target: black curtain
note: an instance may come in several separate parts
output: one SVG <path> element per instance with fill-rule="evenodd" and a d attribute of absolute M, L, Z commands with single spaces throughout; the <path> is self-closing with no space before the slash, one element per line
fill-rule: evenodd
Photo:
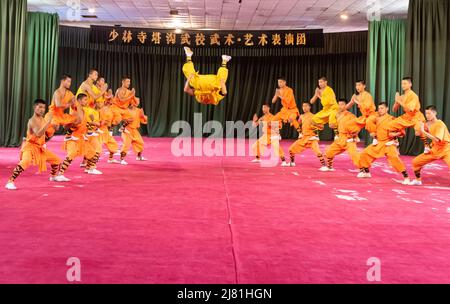
<path fill-rule="evenodd" d="M 145 110 L 149 117 L 149 124 L 143 130 L 143 134 L 155 137 L 177 135 L 171 133 L 171 124 L 178 120 L 186 120 L 192 125 L 194 113 L 203 113 L 203 121 L 218 120 L 225 126 L 225 121 L 249 121 L 255 112 L 260 113 L 261 104 L 271 101 L 276 85 L 277 76 L 287 76 L 289 86 L 293 87 L 299 109 L 302 101 L 309 100 L 315 88 L 319 76 L 326 75 L 337 96 L 349 98 L 353 94 L 355 80 L 365 76 L 366 66 L 367 32 L 325 34 L 325 47 L 320 49 L 266 49 L 262 50 L 236 49 L 226 50 L 233 58 L 229 64 L 228 95 L 219 106 L 207 106 L 199 104 L 192 98 L 183 93 L 185 79 L 181 69 L 185 59 L 182 48 L 158 47 L 108 46 L 89 42 L 89 29 L 61 26 L 60 31 L 60 41 L 58 67 L 58 74 L 69 73 L 73 78 L 73 91 L 85 79 L 90 68 L 97 68 L 114 90 L 119 88 L 122 75 L 129 75 Z M 197 69 L 202 73 L 215 73 L 220 66 L 222 49 L 207 49 L 196 50 L 193 59 Z M 283 131 L 284 137 L 293 137 L 295 132 L 286 127 Z M 280 104 L 272 105 L 272 113 L 277 112 L 281 108 Z M 324 139 L 332 139 L 329 130 L 322 135 Z M 316 104 L 314 111 L 319 110 Z"/>

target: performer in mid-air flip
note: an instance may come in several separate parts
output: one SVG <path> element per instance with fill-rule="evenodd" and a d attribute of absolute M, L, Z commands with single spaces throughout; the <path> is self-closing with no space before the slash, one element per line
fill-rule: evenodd
<path fill-rule="evenodd" d="M 226 55 L 222 55 L 222 64 L 216 75 L 212 74 L 202 75 L 195 71 L 194 65 L 191 59 L 194 52 L 190 48 L 186 47 L 184 49 L 187 57 L 186 62 L 183 66 L 183 72 L 187 80 L 183 91 L 189 95 L 194 96 L 199 103 L 206 104 L 218 105 L 219 103 L 227 94 L 226 82 L 228 77 L 227 63 L 231 60 L 231 56 Z"/>

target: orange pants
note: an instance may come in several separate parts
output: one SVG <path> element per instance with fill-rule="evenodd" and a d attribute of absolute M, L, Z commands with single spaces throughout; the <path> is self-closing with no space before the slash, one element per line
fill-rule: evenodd
<path fill-rule="evenodd" d="M 143 151 L 144 149 L 144 142 L 140 133 L 138 129 L 130 128 L 125 129 L 130 133 L 124 132 L 122 132 L 122 139 L 123 143 L 121 151 L 122 153 L 126 153 L 129 151 L 130 147 L 132 147 L 135 153 L 139 153 Z"/>
<path fill-rule="evenodd" d="M 272 121 L 281 121 L 284 123 L 290 122 L 291 126 L 292 126 L 296 129 L 300 128 L 299 127 L 299 124 L 297 120 L 297 118 L 299 115 L 299 111 L 297 107 L 293 108 L 294 109 L 289 109 L 285 107 L 282 107 L 280 111 L 272 118 Z"/>
<path fill-rule="evenodd" d="M 359 162 L 360 156 L 355 142 L 347 143 L 345 140 L 347 139 L 343 136 L 342 135 L 342 139 L 338 141 L 333 142 L 327 149 L 325 153 L 329 163 L 336 156 L 346 151 L 349 155 L 354 165 L 358 168 L 359 168 Z"/>
<path fill-rule="evenodd" d="M 375 113 L 367 117 L 365 116 L 361 116 L 351 120 L 345 125 L 345 129 L 346 133 L 351 134 L 356 134 L 356 135 L 365 127 L 369 132 L 373 130 L 374 130 L 374 119 L 377 115 Z"/>
<path fill-rule="evenodd" d="M 404 114 L 391 121 L 389 125 L 389 131 L 394 132 L 403 132 L 406 128 L 413 127 L 417 134 L 421 133 L 420 127 L 420 123 L 427 121 L 422 113 L 423 112 L 417 112 L 413 117 L 409 114 Z"/>
<path fill-rule="evenodd" d="M 100 134 L 101 143 L 104 144 L 110 153 L 114 153 L 117 152 L 118 148 L 118 145 L 116 141 L 113 136 L 111 136 L 107 128 L 102 128 L 103 134 Z"/>
<path fill-rule="evenodd" d="M 122 120 L 126 120 L 131 118 L 131 116 L 129 111 L 127 108 L 125 109 L 113 104 L 110 108 L 113 114 L 113 118 L 112 125 L 118 125 Z"/>
<path fill-rule="evenodd" d="M 100 133 L 99 136 L 92 136 L 88 137 L 88 141 L 90 145 L 91 145 L 95 152 L 96 153 L 101 153 L 102 151 L 102 144 L 100 136 Z"/>
<path fill-rule="evenodd" d="M 442 147 L 438 147 L 434 145 L 431 150 L 430 153 L 425 154 L 425 153 L 421 154 L 415 158 L 414 158 L 412 162 L 413 166 L 413 170 L 416 172 L 421 170 L 425 165 L 435 161 L 438 160 L 443 160 L 448 166 L 450 169 L 450 143 L 446 144 Z"/>
<path fill-rule="evenodd" d="M 254 155 L 259 158 L 264 152 L 266 147 L 272 144 L 271 143 L 270 135 L 264 134 L 252 145 L 253 156 Z M 274 151 L 278 154 L 275 156 L 283 158 L 285 155 L 283 150 L 280 145 L 277 147 L 279 148 Z"/>
<path fill-rule="evenodd" d="M 322 157 L 322 153 L 319 146 L 319 142 L 315 140 L 316 141 L 311 141 L 307 139 L 311 136 L 302 137 L 304 138 L 299 139 L 292 144 L 289 149 L 289 153 L 292 155 L 299 154 L 303 152 L 305 150 L 309 148 L 313 150 L 317 157 Z"/>
<path fill-rule="evenodd" d="M 360 168 L 370 168 L 372 163 L 377 159 L 382 157 L 386 157 L 389 163 L 396 171 L 400 173 L 406 171 L 406 167 L 400 158 L 399 153 L 397 147 L 393 146 L 385 146 L 386 141 L 380 142 L 375 146 L 371 145 L 364 149 L 360 156 Z"/>
<path fill-rule="evenodd" d="M 94 157 L 96 153 L 94 147 L 89 143 L 90 142 L 85 140 L 81 137 L 78 141 L 70 140 L 64 143 L 63 150 L 67 151 L 67 157 L 72 160 L 79 156 L 84 157 L 88 159 L 90 159 Z"/>
<path fill-rule="evenodd" d="M 40 172 L 46 171 L 46 163 L 53 165 L 59 165 L 61 162 L 60 158 L 54 153 L 46 149 L 27 149 L 27 144 L 25 144 L 22 150 L 19 164 L 24 170 L 33 165 L 38 166 Z"/>

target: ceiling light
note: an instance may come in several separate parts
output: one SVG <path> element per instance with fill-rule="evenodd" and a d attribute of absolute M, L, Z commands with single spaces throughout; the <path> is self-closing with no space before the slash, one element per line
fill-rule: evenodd
<path fill-rule="evenodd" d="M 176 30 L 175 28 L 175 33 L 179 34 L 183 31 L 181 29 L 177 28 Z"/>
<path fill-rule="evenodd" d="M 89 7 L 88 12 L 93 14 L 94 12 L 95 14 L 96 10 L 95 8 L 90 8 Z"/>
<path fill-rule="evenodd" d="M 342 20 L 347 20 L 349 18 L 347 14 L 341 14 L 340 17 Z"/>

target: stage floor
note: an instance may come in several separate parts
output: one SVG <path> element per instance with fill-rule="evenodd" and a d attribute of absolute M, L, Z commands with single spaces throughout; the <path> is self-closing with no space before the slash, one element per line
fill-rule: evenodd
<path fill-rule="evenodd" d="M 0 283 L 66 283 L 67 259 L 75 256 L 81 260 L 81 282 L 88 283 L 367 283 L 368 261 L 372 256 L 381 260 L 381 283 L 450 283 L 450 173 L 444 162 L 437 162 L 423 170 L 423 187 L 404 186 L 394 181 L 399 175 L 390 170 L 385 160 L 380 160 L 372 170 L 373 179 L 359 179 L 346 154 L 335 159 L 336 172 L 318 172 L 319 162 L 309 150 L 296 160 L 297 167 L 282 167 L 264 168 L 249 162 L 252 157 L 174 157 L 170 149 L 172 138 L 146 138 L 144 155 L 150 159 L 146 162 L 137 162 L 130 154 L 128 167 L 106 163 L 105 155 L 97 167 L 105 173 L 99 177 L 83 174 L 76 160 L 65 175 L 73 180 L 69 183 L 51 183 L 46 174 L 37 175 L 34 168 L 27 171 L 16 181 L 19 191 L 7 191 L 3 187 L 18 159 L 18 149 L 0 149 L 0 254 Z M 64 157 L 59 137 L 49 143 L 49 148 Z M 404 157 L 410 171 L 411 157 Z M 287 141 L 282 143 L 286 150 L 291 142 Z"/>

